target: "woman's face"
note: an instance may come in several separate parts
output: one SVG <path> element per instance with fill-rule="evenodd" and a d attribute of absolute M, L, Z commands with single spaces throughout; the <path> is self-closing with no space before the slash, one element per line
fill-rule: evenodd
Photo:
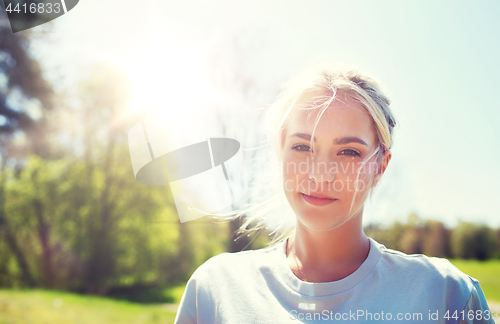
<path fill-rule="evenodd" d="M 363 106 L 348 95 L 338 94 L 338 99 L 334 100 L 322 115 L 314 132 L 314 148 L 311 139 L 316 118 L 321 111 L 317 108 L 308 119 L 309 110 L 294 108 L 282 142 L 283 156 L 283 183 L 286 196 L 299 221 L 306 227 L 317 230 L 329 230 L 341 226 L 353 217 L 361 215 L 362 209 L 356 208 L 362 206 L 370 188 L 374 186 L 380 177 L 376 177 L 381 167 L 377 162 L 376 154 L 362 166 L 361 162 L 378 148 L 378 141 L 370 115 Z M 298 101 L 301 107 L 310 107 L 309 103 L 314 96 L 320 96 L 322 92 L 313 92 L 302 96 Z M 355 198 L 352 210 L 358 211 L 355 215 L 351 210 L 352 199 Z M 359 190 L 356 192 L 356 182 Z"/>

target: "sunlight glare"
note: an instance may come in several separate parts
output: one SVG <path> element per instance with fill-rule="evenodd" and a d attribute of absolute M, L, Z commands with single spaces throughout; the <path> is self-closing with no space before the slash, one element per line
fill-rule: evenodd
<path fill-rule="evenodd" d="M 142 116 L 159 113 L 178 116 L 178 114 L 189 114 L 208 109 L 216 96 L 209 83 L 209 77 L 206 50 L 202 44 L 190 43 L 184 39 L 177 39 L 166 33 L 160 32 L 161 28 L 156 28 L 140 43 L 123 60 L 114 63 L 131 78 L 133 89 L 132 101 L 126 113 L 136 114 L 139 110 Z"/>

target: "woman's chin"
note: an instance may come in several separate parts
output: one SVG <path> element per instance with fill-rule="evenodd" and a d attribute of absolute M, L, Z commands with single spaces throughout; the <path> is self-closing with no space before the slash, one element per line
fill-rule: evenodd
<path fill-rule="evenodd" d="M 327 231 L 336 229 L 342 226 L 346 222 L 339 219 L 333 219 L 326 217 L 322 217 L 316 214 L 317 215 L 305 215 L 298 217 L 297 221 L 301 226 L 314 231 Z"/>
<path fill-rule="evenodd" d="M 307 229 L 315 231 L 329 231 L 339 229 L 348 230 L 349 225 L 352 224 L 357 223 L 355 220 L 359 217 L 361 217 L 361 214 L 357 215 L 335 215 L 335 216 L 330 213 L 322 213 L 307 211 L 303 211 L 296 214 L 297 221 L 297 225 L 301 226 Z"/>

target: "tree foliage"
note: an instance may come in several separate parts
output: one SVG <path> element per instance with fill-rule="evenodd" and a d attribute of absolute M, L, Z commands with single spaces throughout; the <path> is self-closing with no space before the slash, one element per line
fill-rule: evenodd
<path fill-rule="evenodd" d="M 5 252 L 0 259 L 0 286 L 38 286 L 79 291 L 97 294 L 106 294 L 115 288 L 154 285 L 169 285 L 184 282 L 198 266 L 212 256 L 226 251 L 228 236 L 228 224 L 215 224 L 206 219 L 187 224 L 180 224 L 171 193 L 166 186 L 144 186 L 134 179 L 127 142 L 128 129 L 138 121 L 121 118 L 126 103 L 127 83 L 125 77 L 115 70 L 99 66 L 92 70 L 68 100 L 71 104 L 56 120 L 60 122 L 60 132 L 66 134 L 67 152 L 65 158 L 48 160 L 38 155 L 31 155 L 22 169 L 8 168 L 1 174 L 5 180 L 5 220 L 9 223 L 11 234 L 19 240 L 18 248 L 25 265 L 14 257 L 15 253 L 4 241 L 0 243 L 0 250 Z"/>
<path fill-rule="evenodd" d="M 47 121 L 44 113 L 51 108 L 52 92 L 50 86 L 43 76 L 42 71 L 38 63 L 32 56 L 29 50 L 29 33 L 12 34 L 6 15 L 4 11 L 0 11 L 0 249 L 2 253 L 2 265 L 0 265 L 0 272 L 4 274 L 11 270 L 19 270 L 24 283 L 31 286 L 35 285 L 35 279 L 31 273 L 28 259 L 23 252 L 20 239 L 15 233 L 7 219 L 6 208 L 7 201 L 5 188 L 7 163 L 10 159 L 15 168 L 19 167 L 23 159 L 31 152 L 41 155 L 49 156 L 49 152 L 45 149 L 47 134 L 46 129 Z M 5 276 L 0 273 L 0 281 L 4 280 Z M 44 235 L 42 230 L 39 234 Z"/>
<path fill-rule="evenodd" d="M 461 222 L 454 229 L 448 229 L 443 223 L 433 220 L 422 220 L 415 214 L 411 214 L 406 224 L 396 222 L 386 228 L 382 228 L 377 225 L 370 225 L 365 228 L 365 233 L 387 247 L 393 249 L 399 250 L 409 254 L 423 254 L 435 257 L 485 260 L 494 257 L 500 257 L 500 229 L 496 230 L 492 229 L 485 225 Z"/>
<path fill-rule="evenodd" d="M 466 222 L 461 222 L 453 231 L 451 237 L 451 243 L 453 254 L 456 258 L 485 260 L 493 256 L 495 247 L 498 245 L 494 231 L 490 228 L 484 225 L 473 224 Z"/>
<path fill-rule="evenodd" d="M 45 114 L 52 106 L 53 93 L 49 84 L 45 79 L 39 64 L 31 55 L 29 49 L 29 32 L 12 34 L 5 12 L 0 12 L 0 142 L 2 149 L 0 153 L 2 160 L 11 155 L 29 150 L 41 155 L 46 154 L 45 145 L 44 128 L 46 124 Z M 12 140 L 26 135 L 26 140 L 20 145 L 12 146 Z"/>

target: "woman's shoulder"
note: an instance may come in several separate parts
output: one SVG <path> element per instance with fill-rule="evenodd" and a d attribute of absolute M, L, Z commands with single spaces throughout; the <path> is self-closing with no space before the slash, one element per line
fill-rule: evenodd
<path fill-rule="evenodd" d="M 470 292 L 479 281 L 474 278 L 464 273 L 455 266 L 447 259 L 435 257 L 430 257 L 423 254 L 407 254 L 403 252 L 387 248 L 381 244 L 378 244 L 381 252 L 380 268 L 397 276 L 401 277 L 402 280 L 412 280 L 418 283 L 427 283 L 432 286 L 433 285 L 444 286 L 455 291 Z"/>
<path fill-rule="evenodd" d="M 279 243 L 273 246 L 255 250 L 249 250 L 231 253 L 225 252 L 210 258 L 201 265 L 198 268 L 193 275 L 198 277 L 205 276 L 212 278 L 215 276 L 229 276 L 237 274 L 242 275 L 248 272 L 259 272 L 268 269 L 277 256 L 277 250 L 280 244 Z"/>
<path fill-rule="evenodd" d="M 376 242 L 376 246 L 380 252 L 380 256 L 371 278 L 385 287 L 389 295 L 394 296 L 416 305 L 432 305 L 432 308 L 439 309 L 440 314 L 455 314 L 454 312 L 469 314 L 469 311 L 479 312 L 484 315 L 488 310 L 487 302 L 478 280 L 462 272 L 447 259 L 427 256 L 422 254 L 408 254 L 388 248 Z"/>

